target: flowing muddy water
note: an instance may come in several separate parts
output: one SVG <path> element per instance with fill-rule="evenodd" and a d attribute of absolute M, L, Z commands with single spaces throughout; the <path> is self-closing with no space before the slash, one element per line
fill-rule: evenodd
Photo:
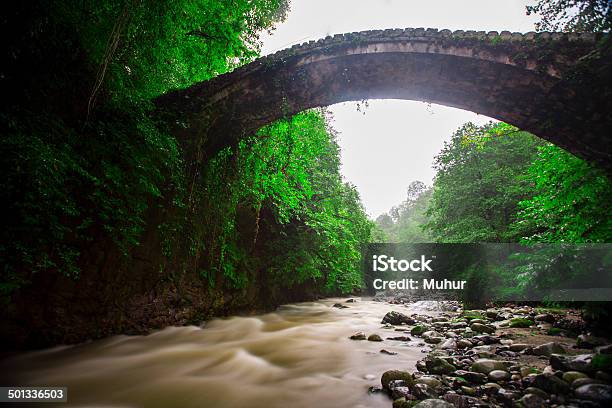
<path fill-rule="evenodd" d="M 51 386 L 68 386 L 68 404 L 57 405 L 64 407 L 212 407 L 216 408 L 243 407 L 314 407 L 318 408 L 361 407 L 390 407 L 391 401 L 383 394 L 368 395 L 367 388 L 372 385 L 379 385 L 381 373 L 390 369 L 414 369 L 415 362 L 423 356 L 417 341 L 403 342 L 386 340 L 382 342 L 354 341 L 347 338 L 355 332 L 376 333 L 384 338 L 403 335 L 391 329 L 382 329 L 381 318 L 389 311 L 428 313 L 417 304 L 407 307 L 362 299 L 354 303 L 344 303 L 347 299 L 326 299 L 321 301 L 286 305 L 272 313 L 247 317 L 233 317 L 209 321 L 202 327 L 170 327 L 146 336 L 117 336 L 90 343 L 17 355 L 0 363 L 3 376 L 10 375 L 14 385 Z M 337 301 L 350 307 L 340 310 L 331 306 Z M 399 353 L 393 356 L 380 353 L 381 349 Z"/>

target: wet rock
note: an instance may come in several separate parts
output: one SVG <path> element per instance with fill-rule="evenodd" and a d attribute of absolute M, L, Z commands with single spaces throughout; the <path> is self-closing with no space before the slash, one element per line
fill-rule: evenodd
<path fill-rule="evenodd" d="M 474 318 L 476 319 L 471 319 L 470 321 L 470 325 L 475 323 L 478 324 L 485 324 L 486 322 L 485 320 L 478 318 Z"/>
<path fill-rule="evenodd" d="M 549 398 L 549 394 L 542 390 L 538 388 L 534 387 L 527 387 L 524 391 L 525 394 L 534 394 L 540 396 L 541 398 L 545 400 Z"/>
<path fill-rule="evenodd" d="M 607 340 L 603 338 L 583 334 L 578 336 L 577 341 L 577 346 L 581 348 L 593 348 L 607 345 Z"/>
<path fill-rule="evenodd" d="M 528 344 L 519 343 L 515 343 L 509 346 L 509 350 L 515 352 L 520 352 L 530 347 Z"/>
<path fill-rule="evenodd" d="M 423 376 L 415 380 L 415 383 L 420 384 L 424 384 L 433 389 L 439 389 L 443 385 L 441 381 L 436 378 L 432 376 Z"/>
<path fill-rule="evenodd" d="M 473 396 L 476 395 L 476 391 L 474 388 L 466 386 L 461 386 L 460 389 L 461 393 L 462 393 L 465 395 Z"/>
<path fill-rule="evenodd" d="M 495 383 L 487 383 L 481 386 L 482 390 L 487 394 L 492 395 L 497 394 L 500 389 L 502 388 L 499 384 Z"/>
<path fill-rule="evenodd" d="M 510 364 L 508 362 L 496 360 L 488 359 L 479 359 L 473 363 L 471 367 L 471 371 L 486 374 L 488 375 L 491 371 L 498 370 L 506 370 Z"/>
<path fill-rule="evenodd" d="M 409 372 L 405 371 L 395 370 L 391 370 L 384 372 L 381 378 L 381 384 L 384 389 L 389 390 L 389 383 L 392 381 L 401 380 L 405 382 L 409 388 L 414 384 L 414 380 L 412 376 Z"/>
<path fill-rule="evenodd" d="M 381 387 L 374 386 L 370 386 L 368 389 L 368 393 L 371 394 L 376 394 L 380 393 L 384 391 Z"/>
<path fill-rule="evenodd" d="M 490 319 L 495 320 L 497 319 L 499 315 L 497 311 L 493 310 L 488 310 L 485 312 L 485 316 Z"/>
<path fill-rule="evenodd" d="M 355 303 L 358 301 L 355 299 L 350 299 L 346 300 L 346 303 Z"/>
<path fill-rule="evenodd" d="M 460 349 L 463 349 L 472 347 L 473 345 L 469 340 L 461 339 L 456 342 L 456 347 Z"/>
<path fill-rule="evenodd" d="M 495 328 L 492 327 L 484 324 L 478 323 L 471 323 L 470 328 L 474 331 L 478 333 L 487 333 L 491 334 L 495 332 Z"/>
<path fill-rule="evenodd" d="M 391 311 L 386 314 L 383 318 L 381 323 L 386 323 L 394 325 L 401 325 L 403 324 L 410 325 L 415 323 L 415 320 L 399 312 Z"/>
<path fill-rule="evenodd" d="M 438 397 L 438 393 L 432 388 L 427 385 L 428 384 L 416 383 L 412 389 L 414 393 L 414 394 L 417 398 L 418 399 L 422 400 L 430 398 L 436 398 Z"/>
<path fill-rule="evenodd" d="M 450 324 L 450 327 L 453 329 L 460 329 L 465 328 L 468 326 L 467 322 L 461 321 L 459 322 L 454 322 Z"/>
<path fill-rule="evenodd" d="M 394 400 L 396 399 L 403 398 L 407 400 L 411 400 L 416 399 L 413 395 L 410 388 L 405 386 L 397 386 L 399 387 L 394 387 L 392 390 L 391 395 Z"/>
<path fill-rule="evenodd" d="M 467 397 L 451 392 L 453 393 L 448 393 L 443 396 L 444 400 L 450 403 L 456 408 L 466 408 L 470 406 L 469 402 L 464 399 Z"/>
<path fill-rule="evenodd" d="M 489 380 L 496 382 L 505 381 L 509 380 L 511 376 L 509 372 L 502 370 L 492 370 L 488 375 Z"/>
<path fill-rule="evenodd" d="M 612 385 L 604 384 L 589 384 L 576 388 L 574 391 L 576 397 L 582 399 L 594 401 L 599 403 L 603 403 L 612 404 Z"/>
<path fill-rule="evenodd" d="M 412 328 L 410 332 L 412 335 L 417 336 L 422 335 L 427 330 L 425 326 L 421 325 L 417 325 Z"/>
<path fill-rule="evenodd" d="M 497 395 L 501 400 L 507 402 L 505 403 L 510 403 L 515 400 L 519 398 L 521 395 L 519 392 L 510 390 L 503 388 L 502 388 L 498 391 Z"/>
<path fill-rule="evenodd" d="M 603 381 L 591 378 L 578 378 L 573 381 L 571 385 L 572 388 L 575 389 L 585 385 L 592 384 L 601 384 L 604 382 Z"/>
<path fill-rule="evenodd" d="M 453 350 L 457 348 L 457 345 L 455 340 L 451 339 L 446 339 L 439 347 L 440 349 L 444 349 Z"/>
<path fill-rule="evenodd" d="M 392 408 L 410 408 L 413 406 L 413 402 L 411 401 L 407 401 L 405 397 L 404 399 L 403 397 L 393 401 Z"/>
<path fill-rule="evenodd" d="M 426 367 L 428 372 L 434 374 L 449 374 L 455 371 L 456 367 L 449 363 L 445 360 L 441 358 L 437 357 L 433 357 L 429 356 L 425 361 Z"/>
<path fill-rule="evenodd" d="M 496 344 L 500 343 L 500 338 L 495 336 L 487 335 L 477 335 L 472 338 L 473 341 L 478 341 L 483 343 L 487 345 Z"/>
<path fill-rule="evenodd" d="M 343 308 L 348 308 L 348 306 L 338 303 L 337 303 L 332 306 L 332 307 L 336 308 L 345 309 Z"/>
<path fill-rule="evenodd" d="M 438 399 L 427 399 L 422 401 L 415 405 L 414 406 L 413 408 L 455 408 L 454 405 L 446 401 Z"/>
<path fill-rule="evenodd" d="M 533 374 L 537 373 L 537 370 L 535 368 L 531 367 L 523 366 L 525 367 L 521 367 L 519 371 L 521 376 L 524 377 L 528 376 L 529 374 Z"/>
<path fill-rule="evenodd" d="M 562 378 L 565 381 L 570 384 L 571 384 L 576 380 L 580 378 L 588 378 L 588 376 L 583 373 L 575 371 L 570 371 L 563 373 Z"/>
<path fill-rule="evenodd" d="M 399 341 L 403 341 L 408 342 L 406 341 L 411 341 L 411 338 L 406 336 L 397 336 L 393 337 L 388 337 L 387 340 Z"/>
<path fill-rule="evenodd" d="M 542 344 L 533 348 L 532 351 L 533 355 L 544 356 L 549 356 L 552 354 L 561 354 L 567 352 L 561 344 L 554 342 L 550 342 L 548 343 Z"/>
<path fill-rule="evenodd" d="M 423 333 L 422 334 L 423 339 L 426 341 L 429 339 L 436 338 L 442 339 L 442 335 L 436 331 L 430 330 Z"/>
<path fill-rule="evenodd" d="M 350 336 L 349 339 L 354 340 L 366 340 L 366 336 L 364 332 L 357 332 Z"/>
<path fill-rule="evenodd" d="M 556 319 L 555 319 L 554 315 L 553 315 L 549 313 L 544 313 L 546 314 L 540 314 L 536 315 L 534 319 L 539 322 L 554 323 Z"/>
<path fill-rule="evenodd" d="M 397 352 L 389 351 L 385 349 L 381 349 L 383 350 L 380 350 L 380 353 L 388 355 L 395 355 L 399 354 Z"/>
<path fill-rule="evenodd" d="M 553 369 L 567 371 L 578 371 L 587 373 L 593 371 L 592 360 L 594 355 L 590 354 L 586 354 L 569 356 L 558 354 L 552 354 L 549 361 Z"/>
<path fill-rule="evenodd" d="M 465 379 L 467 381 L 471 383 L 480 384 L 485 383 L 487 379 L 487 375 L 486 375 L 482 373 L 470 371 L 458 371 L 457 374 L 461 377 Z"/>
<path fill-rule="evenodd" d="M 545 401 L 541 396 L 534 394 L 526 394 L 521 398 L 519 400 L 520 406 L 524 407 L 525 408 L 542 408 L 546 406 L 547 405 Z"/>
<path fill-rule="evenodd" d="M 367 339 L 368 341 L 377 342 L 381 342 L 384 340 L 377 334 L 371 334 Z"/>
<path fill-rule="evenodd" d="M 567 394 L 570 390 L 569 384 L 555 375 L 547 374 L 543 374 L 536 375 L 533 382 L 533 387 L 539 388 L 549 393 L 554 394 Z"/>

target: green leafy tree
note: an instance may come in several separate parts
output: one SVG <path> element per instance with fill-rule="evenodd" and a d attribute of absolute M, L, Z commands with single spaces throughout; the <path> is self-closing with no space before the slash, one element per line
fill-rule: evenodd
<path fill-rule="evenodd" d="M 407 187 L 407 197 L 405 201 L 398 206 L 392 208 L 388 214 L 384 214 L 378 217 L 376 221 L 377 227 L 384 232 L 384 236 L 388 242 L 416 243 L 429 242 L 433 239 L 423 227 L 429 221 L 426 213 L 431 197 L 431 189 L 420 181 L 414 181 Z"/>
<path fill-rule="evenodd" d="M 437 242 L 512 242 L 517 240 L 515 232 L 509 228 L 517 209 L 517 203 L 528 197 L 527 183 L 525 179 L 529 166 L 537 154 L 537 147 L 543 144 L 541 140 L 504 123 L 490 123 L 480 127 L 468 122 L 458 129 L 436 158 L 434 163 L 437 173 L 434 182 L 430 205 L 427 214 L 430 218 L 426 227 Z"/>
<path fill-rule="evenodd" d="M 519 203 L 517 218 L 513 226 L 521 237 L 528 242 L 566 242 L 570 243 L 591 242 L 610 242 L 612 238 L 612 219 L 610 218 L 612 198 L 612 183 L 604 172 L 558 147 L 548 144 L 539 148 L 538 155 L 530 167 L 527 176 L 527 180 L 533 191 L 532 195 Z"/>
<path fill-rule="evenodd" d="M 561 31 L 584 32 L 609 32 L 612 27 L 612 16 L 609 0 L 538 0 L 535 5 L 527 5 L 526 8 L 527 15 L 536 14 L 541 15 L 541 21 L 536 23 L 536 31 Z"/>

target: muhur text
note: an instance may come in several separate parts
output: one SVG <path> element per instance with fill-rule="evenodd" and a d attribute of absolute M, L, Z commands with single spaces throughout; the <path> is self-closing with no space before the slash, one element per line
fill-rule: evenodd
<path fill-rule="evenodd" d="M 406 278 L 398 280 L 384 280 L 379 278 L 373 280 L 373 288 L 377 290 L 417 290 L 421 289 L 428 290 L 463 290 L 466 284 L 466 280 L 451 280 L 445 279 L 441 280 L 433 279 L 422 279 L 421 281 L 410 278 Z M 402 259 L 397 259 L 391 256 L 385 255 L 373 255 L 372 262 L 372 270 L 376 272 L 384 272 L 388 271 L 397 272 L 405 272 L 409 271 L 416 272 L 434 271 L 431 266 L 432 260 L 423 255 L 419 258 L 410 260 Z"/>
<path fill-rule="evenodd" d="M 432 259 L 426 259 L 425 255 L 421 255 L 420 259 L 407 260 L 405 259 L 395 259 L 394 257 L 385 255 L 373 255 L 373 271 L 381 271 L 379 272 L 392 271 L 396 272 L 399 271 L 403 272 L 410 271 L 433 271 L 429 265 L 432 261 Z"/>

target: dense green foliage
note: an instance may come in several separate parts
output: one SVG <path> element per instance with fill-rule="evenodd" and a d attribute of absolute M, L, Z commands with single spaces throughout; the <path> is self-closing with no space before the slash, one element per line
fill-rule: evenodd
<path fill-rule="evenodd" d="M 516 240 L 510 228 L 519 201 L 527 197 L 527 183 L 524 177 L 530 164 L 534 160 L 537 153 L 536 147 L 543 144 L 540 140 L 503 123 L 485 125 L 481 127 L 468 123 L 458 130 L 436 158 L 434 165 L 437 170 L 430 207 L 428 211 L 429 219 L 426 225 L 437 242 L 511 242 Z"/>
<path fill-rule="evenodd" d="M 4 206 L 0 253 L 3 269 L 0 289 L 6 294 L 29 283 L 36 274 L 55 272 L 75 278 L 85 269 L 98 268 L 93 263 L 100 252 L 118 251 L 128 263 L 134 249 L 143 243 L 143 234 L 159 233 L 164 259 L 158 269 L 171 276 L 195 270 L 212 285 L 242 288 L 257 271 L 268 268 L 282 286 L 313 279 L 330 290 L 350 290 L 361 285 L 357 259 L 358 243 L 368 239 L 370 224 L 365 217 L 355 190 L 342 182 L 338 169 L 338 149 L 323 112 L 308 112 L 266 127 L 257 137 L 219 155 L 194 173 L 179 143 L 152 114 L 151 98 L 174 88 L 185 87 L 227 71 L 258 56 L 258 35 L 286 16 L 287 0 L 109 1 L 94 2 L 29 2 L 8 7 L 2 20 L 9 59 L 0 69 L 0 81 L 4 91 L 0 112 L 2 131 L 0 166 L 4 175 L 0 189 Z"/>
<path fill-rule="evenodd" d="M 329 291 L 349 291 L 361 286 L 359 245 L 369 239 L 370 226 L 355 189 L 342 181 L 339 171 L 339 151 L 332 130 L 327 127 L 325 113 L 320 111 L 309 111 L 266 127 L 252 140 L 242 142 L 235 156 L 226 150 L 208 164 L 204 172 L 204 186 L 193 210 L 185 212 L 182 225 L 188 225 L 196 258 L 203 253 L 207 261 L 200 270 L 201 274 L 212 281 L 218 276 L 227 277 L 235 287 L 242 287 L 248 278 L 249 271 L 265 269 L 276 281 L 291 285 L 321 278 Z M 247 226 L 242 228 L 237 221 L 241 211 L 252 214 Z M 268 212 L 272 219 L 262 220 Z"/>
<path fill-rule="evenodd" d="M 535 5 L 526 5 L 527 15 L 534 14 L 540 15 L 541 19 L 535 26 L 537 31 L 562 31 L 585 32 L 598 32 L 609 31 L 612 27 L 612 14 L 609 0 L 538 0 Z"/>
<path fill-rule="evenodd" d="M 423 228 L 423 225 L 427 223 L 428 219 L 426 212 L 431 199 L 431 190 L 423 183 L 419 181 L 413 181 L 408 187 L 406 200 L 398 206 L 392 208 L 389 213 L 380 215 L 376 220 L 376 225 L 380 230 L 382 234 L 379 241 L 390 242 L 419 243 L 426 242 L 430 242 L 432 238 L 428 231 Z"/>
<path fill-rule="evenodd" d="M 527 178 L 531 191 L 530 197 L 518 203 L 520 209 L 513 227 L 526 242 L 568 242 L 572 243 L 591 242 L 610 242 L 612 238 L 612 219 L 610 215 L 612 211 L 612 184 L 606 174 L 582 160 L 555 146 L 548 144 L 539 148 L 537 158 L 530 166 Z"/>
<path fill-rule="evenodd" d="M 420 182 L 411 183 L 412 194 L 406 202 L 377 219 L 377 227 L 385 231 L 392 242 L 421 242 L 428 237 L 435 242 L 609 242 L 612 238 L 612 222 L 609 216 L 612 199 L 612 184 L 604 172 L 563 150 L 503 123 L 479 126 L 468 123 L 458 129 L 436 158 L 434 164 L 437 171 L 433 187 L 429 190 Z M 419 235 L 418 230 L 427 235 Z"/>

